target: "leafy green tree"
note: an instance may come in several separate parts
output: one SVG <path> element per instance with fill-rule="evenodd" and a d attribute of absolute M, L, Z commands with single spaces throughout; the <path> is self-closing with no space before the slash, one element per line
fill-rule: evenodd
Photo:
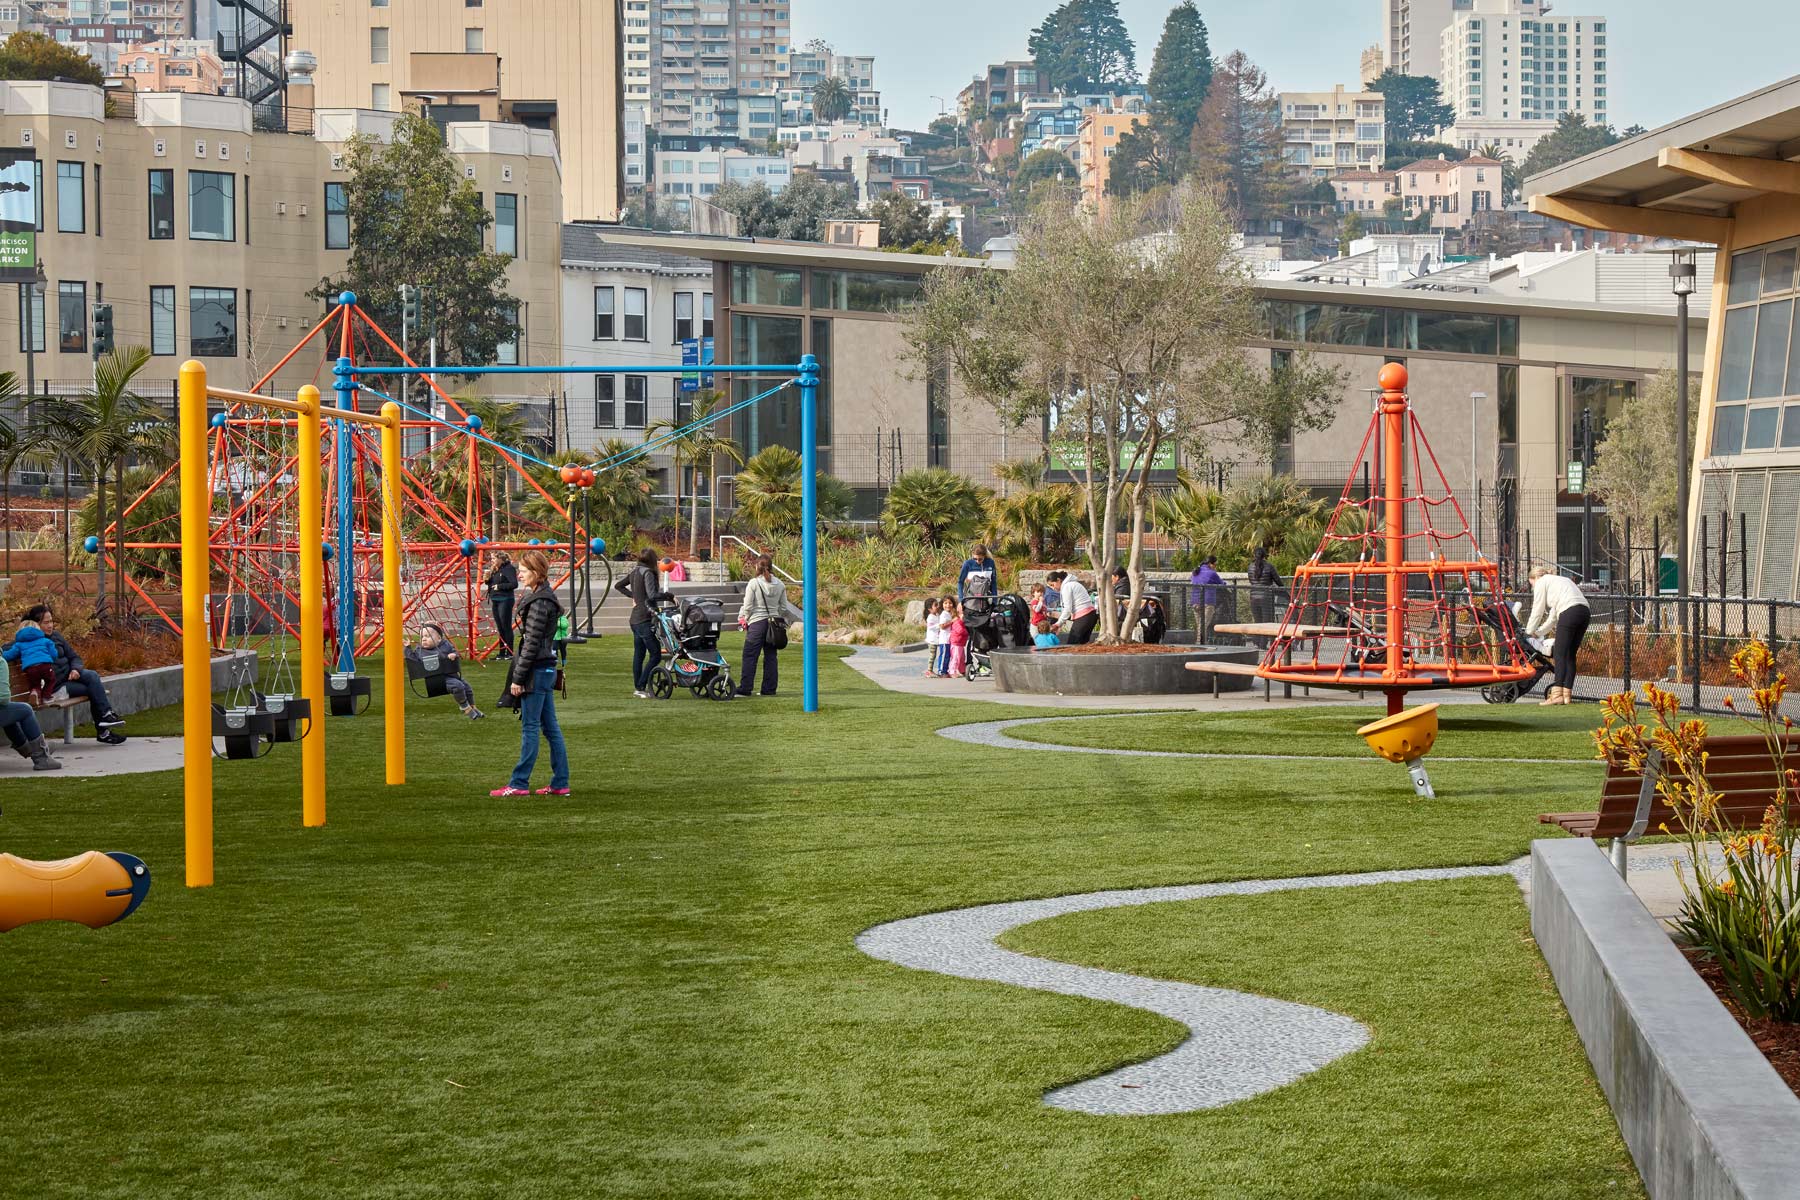
<path fill-rule="evenodd" d="M 1029 203 L 1034 193 L 1042 186 L 1057 186 L 1058 181 L 1071 188 L 1079 183 L 1079 172 L 1070 158 L 1060 150 L 1046 147 L 1035 151 L 1022 162 L 1013 178 L 1012 191 L 1018 203 Z"/>
<path fill-rule="evenodd" d="M 1581 113 L 1569 112 L 1562 115 L 1555 130 L 1538 141 L 1522 164 L 1521 173 L 1527 178 L 1546 172 L 1575 159 L 1617 143 L 1622 139 L 1608 125 L 1592 125 Z"/>
<path fill-rule="evenodd" d="M 104 84 L 104 72 L 86 54 L 60 43 L 45 34 L 29 31 L 19 31 L 9 36 L 0 46 L 0 79 L 19 81 L 48 81 L 63 79 L 99 87 Z"/>
<path fill-rule="evenodd" d="M 1271 216 L 1285 202 L 1287 186 L 1283 156 L 1284 137 L 1278 96 L 1270 89 L 1266 74 L 1239 50 L 1215 65 L 1213 81 L 1194 134 L 1193 155 L 1195 171 L 1203 181 L 1219 188 L 1243 219 Z"/>
<path fill-rule="evenodd" d="M 1156 131 L 1174 146 L 1185 147 L 1189 142 L 1212 83 L 1213 65 L 1207 29 L 1193 0 L 1183 0 L 1167 16 L 1147 81 Z"/>
<path fill-rule="evenodd" d="M 1674 546 L 1680 499 L 1676 484 L 1677 455 L 1685 454 L 1691 459 L 1700 408 L 1699 378 L 1689 378 L 1689 425 L 1684 439 L 1677 434 L 1676 403 L 1680 388 L 1677 373 L 1667 370 L 1654 374 L 1634 397 L 1624 402 L 1618 415 L 1606 423 L 1606 437 L 1597 447 L 1591 487 L 1597 499 L 1607 507 L 1607 517 L 1623 542 L 1627 522 L 1631 523 L 1633 539 L 1644 545 L 1659 521 L 1666 549 Z"/>
<path fill-rule="evenodd" d="M 756 529 L 768 537 L 791 536 L 800 532 L 803 513 L 802 479 L 803 461 L 799 453 L 782 445 L 770 445 L 749 459 L 734 477 L 734 488 L 737 510 Z M 848 516 L 855 495 L 847 485 L 821 471 L 816 477 L 816 496 L 820 521 L 840 520 Z"/>
<path fill-rule="evenodd" d="M 12 416 L 19 411 L 23 389 L 16 374 L 11 371 L 0 371 L 0 496 L 3 500 L 4 516 L 0 529 L 6 533 L 4 570 L 8 578 L 12 576 L 11 552 L 12 548 L 12 488 L 3 484 L 21 464 L 46 464 L 53 456 L 44 430 L 32 428 Z"/>
<path fill-rule="evenodd" d="M 1048 15 L 1042 24 L 1031 32 L 1027 45 L 1040 73 L 1040 83 L 1049 89 L 1066 92 L 1115 91 L 1138 80 L 1135 46 L 1120 15 L 1116 0 L 1068 0 Z"/>
<path fill-rule="evenodd" d="M 940 546 L 950 539 L 971 535 L 984 514 L 983 498 L 977 487 L 966 478 L 940 467 L 904 472 L 889 489 L 883 516 L 883 527 L 893 532 L 914 531 L 928 546 Z"/>
<path fill-rule="evenodd" d="M 655 193 L 646 188 L 643 192 L 628 199 L 621 213 L 620 224 L 627 227 L 666 232 L 684 230 L 686 226 L 671 209 L 659 203 Z"/>
<path fill-rule="evenodd" d="M 1339 254 L 1346 256 L 1350 254 L 1352 244 L 1365 235 L 1365 224 L 1360 213 L 1353 211 L 1346 215 L 1340 226 L 1339 243 Z"/>
<path fill-rule="evenodd" d="M 391 141 L 385 144 L 368 135 L 355 135 L 345 146 L 347 204 L 350 222 L 350 254 L 343 274 L 322 281 L 309 295 L 328 301 L 347 289 L 357 294 L 359 305 L 383 325 L 397 329 L 401 322 L 400 286 L 409 284 L 425 288 L 427 313 L 436 321 L 442 361 L 480 364 L 494 362 L 499 344 L 515 339 L 519 302 L 505 289 L 511 256 L 486 249 L 486 232 L 493 220 L 476 188 L 447 149 L 438 126 L 416 113 L 405 113 L 395 122 Z"/>
<path fill-rule="evenodd" d="M 1390 140 L 1385 147 L 1386 156 L 1382 166 L 1383 171 L 1397 171 L 1417 161 L 1442 157 L 1450 161 L 1461 161 L 1468 156 L 1466 151 L 1446 143 L 1431 141 L 1396 141 Z"/>
<path fill-rule="evenodd" d="M 928 126 L 928 131 L 939 137 L 948 139 L 956 137 L 959 127 L 955 118 L 945 113 L 933 119 Z"/>
<path fill-rule="evenodd" d="M 1382 93 L 1385 99 L 1385 118 L 1390 141 L 1426 140 L 1435 136 L 1439 130 L 1455 123 L 1455 109 L 1443 101 L 1439 81 L 1429 76 L 1403 74 L 1390 68 L 1369 85 L 1369 90 Z"/>
<path fill-rule="evenodd" d="M 733 439 L 721 433 L 718 423 L 699 424 L 725 406 L 725 396 L 717 391 L 709 390 L 696 395 L 686 420 L 669 419 L 653 423 L 646 431 L 646 440 L 653 440 L 665 435 L 674 435 L 662 444 L 672 458 L 674 466 L 675 520 L 675 536 L 678 542 L 683 468 L 690 469 L 696 477 L 691 496 L 689 539 L 689 556 L 696 554 L 699 511 L 700 478 L 703 472 L 716 472 L 716 465 L 721 458 L 739 466 L 743 463 L 742 451 Z"/>
<path fill-rule="evenodd" d="M 106 488 L 95 488 L 81 505 L 75 516 L 75 531 L 78 536 L 98 535 L 102 529 L 100 511 L 117 514 L 129 506 L 132 514 L 124 520 L 125 540 L 179 545 L 181 502 L 178 473 L 171 472 L 158 484 L 165 467 L 146 465 L 124 468 Z M 121 555 L 121 578 L 128 576 L 142 584 L 163 586 L 180 571 L 180 552 L 178 548 L 133 551 L 127 560 Z M 222 512 L 224 498 L 214 499 L 215 512 Z M 116 522 L 118 517 L 106 517 L 108 522 Z M 123 602 L 124 591 L 116 593 Z"/>
<path fill-rule="evenodd" d="M 1152 125 L 1142 124 L 1123 132 L 1117 140 L 1107 178 L 1106 191 L 1109 196 L 1121 197 L 1142 195 L 1160 187 L 1178 183 L 1189 163 L 1188 143 L 1172 143 Z"/>
<path fill-rule="evenodd" d="M 878 196 L 870 206 L 869 215 L 880 222 L 880 246 L 885 249 L 931 252 L 961 249 L 950 229 L 948 218 L 940 217 L 933 218 L 929 205 L 913 199 L 901 191 L 893 190 Z"/>
<path fill-rule="evenodd" d="M 829 123 L 847 119 L 852 111 L 854 98 L 848 85 L 843 79 L 834 76 L 826 78 L 816 85 L 812 97 L 812 103 L 815 119 L 821 123 Z"/>
<path fill-rule="evenodd" d="M 860 216 L 853 188 L 849 185 L 826 182 L 810 172 L 798 173 L 782 192 L 773 195 L 763 183 L 749 184 L 727 183 L 720 186 L 712 198 L 712 204 L 738 216 L 741 236 L 807 241 L 823 241 L 825 221 Z"/>

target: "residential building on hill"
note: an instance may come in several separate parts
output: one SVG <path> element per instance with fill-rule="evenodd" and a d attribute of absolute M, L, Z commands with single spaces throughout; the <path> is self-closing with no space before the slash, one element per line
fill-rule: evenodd
<path fill-rule="evenodd" d="M 207 44 L 191 40 L 152 42 L 124 48 L 118 57 L 116 78 L 131 90 L 142 92 L 186 92 L 211 95 L 225 94 L 225 73 L 223 64 Z"/>
<path fill-rule="evenodd" d="M 1125 133 L 1148 121 L 1150 115 L 1143 111 L 1115 112 L 1108 108 L 1095 107 L 1085 110 L 1079 127 L 1075 161 L 1079 171 L 1083 202 L 1090 210 L 1103 217 L 1110 212 L 1113 198 L 1107 194 L 1107 184 L 1111 177 L 1112 160 L 1119 140 Z"/>
<path fill-rule="evenodd" d="M 1340 211 L 1380 215 L 1389 201 L 1399 198 L 1399 175 L 1394 172 L 1358 170 L 1345 172 L 1332 176 L 1331 183 Z"/>
<path fill-rule="evenodd" d="M 1469 0 L 1467 7 L 1459 7 L 1441 34 L 1442 95 L 1455 110 L 1458 124 L 1521 121 L 1554 121 L 1566 113 L 1579 113 L 1595 124 L 1609 124 L 1610 71 L 1608 18 L 1597 15 L 1571 15 L 1532 0 Z"/>
<path fill-rule="evenodd" d="M 1459 161 L 1440 158 L 1419 160 L 1395 172 L 1398 192 L 1408 217 L 1430 212 L 1432 229 L 1461 229 L 1477 214 L 1496 210 L 1502 207 L 1504 165 L 1497 160 L 1475 156 Z"/>
<path fill-rule="evenodd" d="M 1385 97 L 1379 92 L 1349 91 L 1341 84 L 1326 92 L 1283 92 L 1279 94 L 1284 144 L 1284 159 L 1289 166 L 1322 180 L 1342 171 L 1378 169 L 1386 151 Z"/>
<path fill-rule="evenodd" d="M 688 211 L 690 197 L 710 197 L 722 183 L 763 184 L 772 193 L 781 193 L 792 180 L 793 166 L 785 156 L 756 153 L 738 147 L 734 138 L 660 136 L 653 151 L 653 177 L 657 196 L 678 214 Z"/>
<path fill-rule="evenodd" d="M 1045 98 L 1053 94 L 1051 88 L 1040 80 L 1040 73 L 1034 59 L 993 64 L 957 94 L 957 108 L 959 119 L 966 125 L 974 112 L 1003 108 L 1018 112 L 1026 100 Z"/>
<path fill-rule="evenodd" d="M 699 133 L 700 97 L 709 93 L 779 96 L 790 76 L 791 30 L 788 0 L 658 0 L 650 0 L 651 90 L 652 122 L 660 134 Z"/>

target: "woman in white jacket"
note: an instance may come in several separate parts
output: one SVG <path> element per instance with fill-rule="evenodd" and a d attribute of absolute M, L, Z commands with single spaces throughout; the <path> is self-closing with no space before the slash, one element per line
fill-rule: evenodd
<path fill-rule="evenodd" d="M 1553 685 L 1540 706 L 1570 704 L 1576 671 L 1576 657 L 1590 622 L 1591 613 L 1588 601 L 1574 581 L 1557 573 L 1553 567 L 1539 567 L 1532 571 L 1530 577 L 1533 594 L 1533 606 L 1524 631 L 1531 637 L 1554 637 L 1552 656 L 1554 663 Z"/>
<path fill-rule="evenodd" d="M 762 662 L 761 696 L 776 695 L 778 679 L 778 656 L 775 647 L 769 643 L 770 630 L 779 622 L 785 622 L 787 596 L 785 587 L 774 578 L 771 558 L 764 554 L 755 561 L 752 578 L 747 582 L 737 622 L 746 635 L 741 675 L 736 686 L 738 696 L 750 696 L 759 656 Z"/>

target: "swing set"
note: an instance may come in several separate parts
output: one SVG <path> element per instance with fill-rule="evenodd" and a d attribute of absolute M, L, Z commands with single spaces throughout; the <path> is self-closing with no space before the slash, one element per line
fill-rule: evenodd
<path fill-rule="evenodd" d="M 529 547 L 560 550 L 554 536 L 502 543 L 483 533 L 481 450 L 486 449 L 527 481 L 571 530 L 566 578 L 573 596 L 578 572 L 606 548 L 523 465 L 556 465 L 483 435 L 481 421 L 441 390 L 435 378 L 512 374 L 694 374 L 697 368 L 649 366 L 420 366 L 374 324 L 346 291 L 337 305 L 340 354 L 333 368 L 336 407 L 325 407 L 318 386 L 305 384 L 294 399 L 209 386 L 204 365 L 190 360 L 179 372 L 179 460 L 88 546 L 117 564 L 125 555 L 179 551 L 180 618 L 177 622 L 128 574 L 128 585 L 181 634 L 183 665 L 184 808 L 187 886 L 213 883 L 212 817 L 215 738 L 227 759 L 260 759 L 281 742 L 301 745 L 303 826 L 321 826 L 326 819 L 325 713 L 349 717 L 367 709 L 373 687 L 355 671 L 356 657 L 382 650 L 386 783 L 405 784 L 405 691 L 418 672 L 406 663 L 404 628 L 410 616 L 445 624 L 438 615 L 459 576 L 471 650 L 476 649 L 475 574 L 487 554 Z M 818 360 L 809 354 L 797 364 L 707 365 L 707 374 L 785 374 L 778 384 L 589 466 L 559 465 L 571 501 L 597 477 L 793 386 L 799 390 L 803 446 L 804 710 L 817 712 L 816 474 Z M 281 640 L 270 687 L 259 687 L 238 667 L 229 706 L 212 703 L 212 649 L 229 642 L 234 630 L 245 643 L 258 628 Z M 404 454 L 406 431 L 425 430 L 427 459 L 440 462 L 467 451 L 467 492 L 460 516 L 432 490 L 429 473 Z M 132 515 L 171 473 L 179 474 L 179 541 L 131 540 Z M 380 392 L 365 379 L 419 376 L 458 422 Z M 356 321 L 374 332 L 404 366 L 358 365 L 354 356 Z M 332 623 L 336 670 L 326 668 L 327 566 L 337 561 Z M 209 616 L 215 571 L 226 579 L 222 623 Z M 358 614 L 379 597 L 380 629 L 364 634 Z M 261 388 L 329 323 L 315 328 L 258 383 Z M 405 592 L 407 558 L 425 558 Z M 381 403 L 379 413 L 358 409 L 359 392 Z M 337 544 L 325 542 L 326 516 L 335 517 Z M 299 642 L 298 687 L 287 649 Z M 323 438 L 325 421 L 335 422 L 329 455 Z M 215 498 L 223 495 L 225 512 L 215 520 Z M 422 523 L 430 540 L 407 536 Z"/>

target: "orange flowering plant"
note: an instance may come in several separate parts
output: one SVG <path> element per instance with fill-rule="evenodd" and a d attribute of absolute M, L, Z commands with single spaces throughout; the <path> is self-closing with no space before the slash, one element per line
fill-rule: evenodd
<path fill-rule="evenodd" d="M 1677 834 L 1688 846 L 1687 864 L 1676 864 L 1685 899 L 1677 931 L 1717 962 L 1735 998 L 1751 1017 L 1800 1022 L 1800 864 L 1795 857 L 1796 830 L 1788 819 L 1789 802 L 1800 795 L 1800 773 L 1786 764 L 1794 721 L 1780 710 L 1789 684 L 1766 645 L 1754 640 L 1732 655 L 1730 675 L 1748 690 L 1748 705 L 1729 695 L 1724 706 L 1764 737 L 1775 768 L 1768 805 L 1756 830 L 1735 829 L 1720 813 L 1720 793 L 1708 782 L 1705 721 L 1682 718 L 1677 696 L 1649 682 L 1642 686 L 1647 719 L 1641 720 L 1639 703 L 1631 693 L 1618 693 L 1605 701 L 1602 726 L 1594 735 L 1601 758 L 1641 772 L 1656 752 L 1662 757 L 1655 789 L 1679 827 L 1660 826 L 1658 832 Z"/>

